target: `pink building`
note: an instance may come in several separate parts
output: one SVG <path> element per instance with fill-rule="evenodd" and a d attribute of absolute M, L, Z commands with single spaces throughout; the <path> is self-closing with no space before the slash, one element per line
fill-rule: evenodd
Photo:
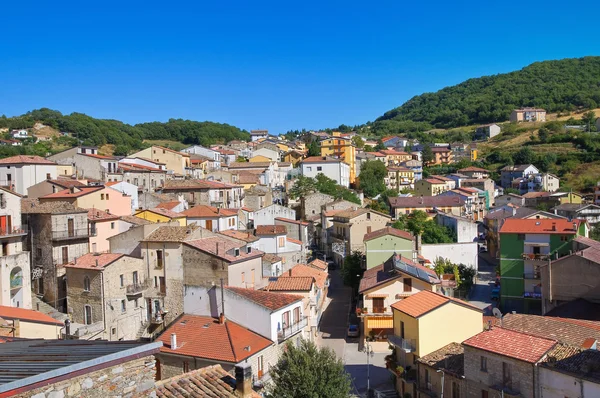
<path fill-rule="evenodd" d="M 52 201 L 63 201 L 68 202 L 78 207 L 88 209 L 98 209 L 103 210 L 117 216 L 122 216 L 131 215 L 131 196 L 125 194 L 111 188 L 103 186 L 88 186 L 84 187 L 71 187 L 62 191 L 40 197 L 39 199 L 40 203 Z"/>
<path fill-rule="evenodd" d="M 130 225 L 121 221 L 119 216 L 111 214 L 99 209 L 88 209 L 89 239 L 89 249 L 90 253 L 108 252 L 110 249 L 108 238 L 125 231 Z"/>

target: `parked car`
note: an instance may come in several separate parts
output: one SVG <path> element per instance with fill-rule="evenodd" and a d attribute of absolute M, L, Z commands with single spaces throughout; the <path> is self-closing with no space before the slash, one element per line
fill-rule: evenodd
<path fill-rule="evenodd" d="M 351 324 L 348 327 L 347 336 L 350 337 L 359 337 L 359 330 L 357 325 Z"/>

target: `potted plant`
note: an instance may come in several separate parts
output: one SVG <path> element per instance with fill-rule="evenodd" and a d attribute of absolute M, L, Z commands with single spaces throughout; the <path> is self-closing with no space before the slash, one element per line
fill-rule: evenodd
<path fill-rule="evenodd" d="M 400 376 L 402 376 L 405 370 L 402 366 L 397 366 L 395 370 L 397 375 Z"/>

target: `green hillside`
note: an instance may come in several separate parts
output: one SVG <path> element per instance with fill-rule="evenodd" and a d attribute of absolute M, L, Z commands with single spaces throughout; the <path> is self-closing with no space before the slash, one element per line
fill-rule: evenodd
<path fill-rule="evenodd" d="M 532 106 L 544 108 L 549 112 L 573 111 L 580 108 L 591 109 L 600 106 L 600 57 L 584 57 L 584 58 L 537 62 L 517 71 L 509 73 L 470 79 L 460 84 L 442 89 L 434 93 L 427 93 L 413 97 L 403 105 L 387 112 L 370 125 L 371 131 L 378 135 L 427 130 L 433 128 L 450 128 L 468 125 L 506 121 L 514 108 Z"/>
<path fill-rule="evenodd" d="M 80 113 L 73 113 L 65 116 L 60 112 L 46 108 L 42 108 L 17 117 L 8 118 L 4 116 L 0 117 L 0 128 L 16 129 L 21 128 L 32 128 L 37 121 L 58 130 L 71 133 L 86 145 L 94 145 L 99 146 L 107 144 L 116 145 L 115 153 L 123 154 L 131 150 L 143 148 L 143 140 L 169 140 L 181 142 L 190 145 L 196 144 L 207 145 L 227 142 L 235 139 L 248 141 L 250 137 L 249 133 L 231 125 L 211 122 L 201 122 L 178 119 L 170 119 L 167 123 L 158 122 L 144 123 L 131 125 L 115 120 L 99 119 Z"/>

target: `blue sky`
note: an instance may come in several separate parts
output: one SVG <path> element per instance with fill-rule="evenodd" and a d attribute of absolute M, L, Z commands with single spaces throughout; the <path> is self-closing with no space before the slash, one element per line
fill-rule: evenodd
<path fill-rule="evenodd" d="M 313 129 L 358 124 L 372 120 L 415 95 L 452 85 L 469 78 L 515 70 L 536 61 L 600 54 L 597 21 L 600 2 L 583 0 L 573 7 L 564 2 L 544 1 L 439 1 L 419 2 L 397 1 L 275 1 L 195 1 L 108 1 L 97 2 L 14 1 L 3 5 L 3 26 L 0 43 L 0 114 L 15 115 L 45 106 L 66 113 L 81 112 L 100 118 L 111 118 L 133 123 L 178 118 L 224 122 L 246 129 L 268 128 L 273 134 L 301 128 Z"/>

